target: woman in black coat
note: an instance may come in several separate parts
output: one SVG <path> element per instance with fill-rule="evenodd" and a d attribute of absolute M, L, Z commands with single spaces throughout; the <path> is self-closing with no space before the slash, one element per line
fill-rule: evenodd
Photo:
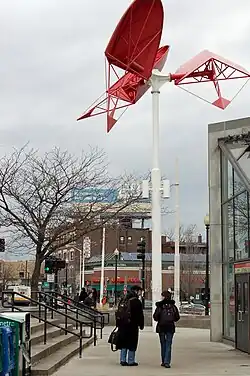
<path fill-rule="evenodd" d="M 125 298 L 128 302 L 129 306 L 129 313 L 130 318 L 129 321 L 124 320 L 117 320 L 117 325 L 119 332 L 119 336 L 118 347 L 121 351 L 120 358 L 120 364 L 123 366 L 138 366 L 138 364 L 135 360 L 135 353 L 137 349 L 139 336 L 139 327 L 142 331 L 144 328 L 144 317 L 142 305 L 141 301 L 139 300 L 139 296 L 141 292 L 141 286 L 133 286 L 130 291 Z"/>

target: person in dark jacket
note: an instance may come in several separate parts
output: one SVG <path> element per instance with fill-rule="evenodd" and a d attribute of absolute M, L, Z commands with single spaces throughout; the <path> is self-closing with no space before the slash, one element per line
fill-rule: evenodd
<path fill-rule="evenodd" d="M 138 366 L 138 364 L 135 360 L 135 354 L 137 349 L 139 336 L 139 327 L 142 331 L 144 328 L 144 317 L 142 305 L 141 301 L 139 300 L 139 296 L 141 292 L 141 286 L 133 286 L 126 296 L 125 298 L 128 302 L 129 305 L 130 317 L 129 321 L 122 321 L 117 320 L 116 324 L 118 328 L 119 334 L 119 341 L 118 348 L 121 350 L 120 355 L 120 364 L 123 366 Z"/>
<path fill-rule="evenodd" d="M 96 309 L 97 303 L 98 296 L 96 288 L 92 288 L 93 299 L 94 303 L 94 309 L 95 307 Z"/>
<path fill-rule="evenodd" d="M 79 303 L 84 302 L 88 295 L 85 289 L 86 288 L 82 288 L 81 292 L 79 296 Z"/>
<path fill-rule="evenodd" d="M 171 293 L 168 291 L 163 291 L 162 294 L 162 301 L 157 302 L 155 311 L 153 317 L 153 319 L 157 322 L 156 331 L 159 335 L 160 342 L 161 348 L 161 357 L 162 361 L 161 366 L 166 368 L 170 368 L 171 360 L 171 354 L 173 337 L 175 332 L 175 322 L 179 321 L 180 317 L 178 309 L 175 304 L 175 301 L 171 299 Z"/>
<path fill-rule="evenodd" d="M 93 298 L 93 294 L 91 291 L 86 298 L 83 303 L 87 306 L 93 308 L 95 304 Z"/>

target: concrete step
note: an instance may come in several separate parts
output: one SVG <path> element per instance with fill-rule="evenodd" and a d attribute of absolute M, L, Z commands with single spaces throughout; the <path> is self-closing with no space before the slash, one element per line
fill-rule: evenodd
<path fill-rule="evenodd" d="M 52 325 L 47 325 L 47 341 L 50 339 L 58 337 L 63 334 L 65 334 L 65 332 L 61 329 L 56 327 L 50 326 Z M 32 347 L 37 344 L 45 342 L 44 341 L 44 328 L 42 325 L 42 329 L 36 332 L 34 333 L 36 334 L 32 334 L 31 339 L 31 343 Z M 73 325 L 69 325 L 67 329 L 73 331 Z"/>
<path fill-rule="evenodd" d="M 79 350 L 79 340 L 74 340 L 74 342 L 67 344 L 69 345 L 64 345 L 55 352 L 43 359 L 39 361 L 36 365 L 32 367 L 31 376 L 49 376 L 51 375 L 62 366 L 66 364 L 71 358 L 78 354 Z M 93 342 L 93 338 L 88 339 L 83 339 L 83 349 L 89 347 Z M 74 375 L 74 371 L 72 371 L 72 375 Z"/>
<path fill-rule="evenodd" d="M 68 333 L 67 335 L 63 334 L 57 337 L 48 339 L 46 344 L 42 343 L 39 343 L 31 347 L 31 361 L 32 365 L 34 365 L 42 359 L 47 357 L 59 350 L 59 349 L 64 348 L 78 339 L 74 334 L 72 334 Z M 79 331 L 73 331 L 77 334 L 79 334 Z"/>
<path fill-rule="evenodd" d="M 42 331 L 44 327 L 44 323 L 41 321 L 40 323 L 38 319 L 32 318 L 31 319 L 31 335 L 33 335 L 38 332 Z M 56 319 L 52 319 L 54 320 L 49 320 L 52 326 L 54 323 L 55 325 L 59 325 L 60 324 L 60 320 Z M 50 327 L 50 325 L 47 326 Z"/>

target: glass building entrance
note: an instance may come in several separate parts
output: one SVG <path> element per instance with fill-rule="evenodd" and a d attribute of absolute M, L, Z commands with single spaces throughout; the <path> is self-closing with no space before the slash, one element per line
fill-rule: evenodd
<path fill-rule="evenodd" d="M 217 331 L 221 331 L 221 337 L 234 342 L 236 348 L 250 354 L 250 324 L 249 320 L 250 270 L 250 118 L 246 118 L 227 122 L 209 125 L 209 173 L 210 217 L 211 225 L 210 242 L 211 262 L 210 266 L 211 274 L 211 326 L 212 338 L 220 339 Z"/>

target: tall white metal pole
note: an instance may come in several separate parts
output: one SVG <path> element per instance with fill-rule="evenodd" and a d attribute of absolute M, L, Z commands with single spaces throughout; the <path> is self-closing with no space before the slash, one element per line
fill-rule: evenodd
<path fill-rule="evenodd" d="M 79 251 L 80 257 L 80 264 L 79 279 L 79 287 L 81 291 L 82 288 L 82 256 L 83 250 L 80 249 Z"/>
<path fill-rule="evenodd" d="M 83 248 L 82 253 L 82 288 L 86 287 L 85 286 L 85 251 Z"/>
<path fill-rule="evenodd" d="M 159 109 L 160 83 L 158 77 L 153 74 L 151 78 L 152 92 L 152 108 L 153 134 L 152 169 L 151 173 L 152 195 L 152 310 L 154 313 L 155 307 L 155 303 L 161 298 L 162 286 L 162 255 L 161 232 L 161 176 L 159 156 Z"/>
<path fill-rule="evenodd" d="M 175 247 L 174 268 L 174 297 L 176 304 L 176 305 L 179 309 L 180 303 L 180 263 L 179 242 L 180 222 L 179 201 L 179 166 L 178 157 L 176 160 L 176 172 L 175 193 L 175 201 L 176 199 L 175 208 Z"/>
<path fill-rule="evenodd" d="M 101 266 L 101 271 L 100 288 L 100 305 L 102 306 L 103 297 L 104 293 L 104 275 L 105 257 L 105 240 L 106 230 L 104 225 L 103 228 L 102 245 L 102 249 Z"/>

